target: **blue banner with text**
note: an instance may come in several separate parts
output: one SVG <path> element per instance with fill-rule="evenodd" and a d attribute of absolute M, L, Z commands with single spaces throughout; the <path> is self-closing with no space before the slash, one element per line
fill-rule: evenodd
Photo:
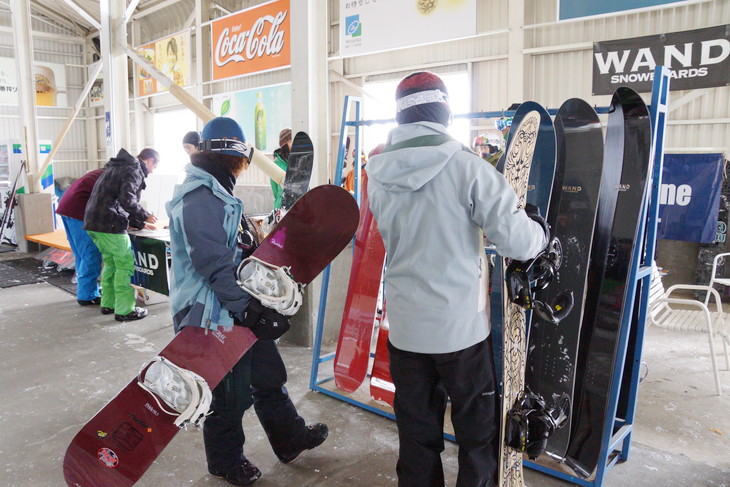
<path fill-rule="evenodd" d="M 715 240 L 723 175 L 724 155 L 720 153 L 709 153 L 705 154 L 666 154 L 664 157 L 657 238 L 673 240 L 692 241 L 703 243 L 711 243 Z"/>

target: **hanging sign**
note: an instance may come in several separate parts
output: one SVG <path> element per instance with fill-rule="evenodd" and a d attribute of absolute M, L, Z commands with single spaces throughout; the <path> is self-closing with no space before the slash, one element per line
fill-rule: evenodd
<path fill-rule="evenodd" d="M 476 0 L 340 0 L 340 51 L 343 56 L 352 56 L 462 38 L 476 35 Z"/>
<path fill-rule="evenodd" d="M 152 64 L 175 83 L 180 86 L 190 85 L 191 74 L 190 32 L 183 32 L 140 46 L 136 48 L 138 54 Z M 137 66 L 139 95 L 144 96 L 166 91 L 165 87 L 156 80 L 151 74 Z"/>
<path fill-rule="evenodd" d="M 213 21 L 211 29 L 213 56 L 212 75 L 213 81 L 290 66 L 290 0 L 275 0 Z"/>
<path fill-rule="evenodd" d="M 613 0 L 609 1 L 603 0 L 558 0 L 558 20 L 564 20 L 612 13 L 616 12 L 654 7 L 672 3 L 679 3 L 684 0 Z"/>
<path fill-rule="evenodd" d="M 269 154 L 279 147 L 279 132 L 283 129 L 292 126 L 291 119 L 291 83 L 264 87 L 227 94 L 213 95 L 211 109 L 216 115 L 230 117 L 237 121 L 241 126 L 248 141 L 255 144 L 256 148 Z"/>
<path fill-rule="evenodd" d="M 35 101 L 37 106 L 46 107 L 67 107 L 65 64 L 34 62 Z M 16 59 L 0 57 L 0 105 L 18 105 L 18 92 Z"/>
<path fill-rule="evenodd" d="M 708 243 L 714 242 L 717 236 L 718 211 L 721 192 L 724 157 L 722 153 L 710 153 L 706 154 L 665 154 L 659 201 L 660 205 L 657 238 Z"/>
<path fill-rule="evenodd" d="M 682 90 L 726 86 L 730 83 L 730 24 L 681 32 L 610 41 L 595 42 L 593 46 L 593 95 L 611 94 L 620 86 L 627 86 L 638 92 L 651 92 L 654 68 L 659 64 L 671 69 L 670 90 Z"/>
<path fill-rule="evenodd" d="M 168 247 L 165 241 L 153 238 L 142 237 L 134 235 L 130 235 L 134 257 L 134 273 L 131 280 L 132 284 L 169 296 L 168 272 L 168 268 L 170 264 L 168 257 Z"/>

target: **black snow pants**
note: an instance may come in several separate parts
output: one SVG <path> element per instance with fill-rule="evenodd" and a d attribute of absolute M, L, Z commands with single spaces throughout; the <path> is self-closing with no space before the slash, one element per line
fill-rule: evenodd
<path fill-rule="evenodd" d="M 287 378 L 286 369 L 275 342 L 271 340 L 258 340 L 214 390 L 211 408 L 213 412 L 205 421 L 203 426 L 206 455 L 209 469 L 216 472 L 227 472 L 236 466 L 243 456 L 243 448 L 245 437 L 242 425 L 243 414 L 252 404 L 267 436 L 274 452 L 278 456 L 285 456 L 299 450 L 306 440 L 306 429 L 304 420 L 299 416 L 285 386 Z"/>
<path fill-rule="evenodd" d="M 399 487 L 444 487 L 444 476 L 440 454 L 444 449 L 443 429 L 447 398 L 451 398 L 451 417 L 459 449 L 458 456 L 459 470 L 456 487 L 486 487 L 496 485 L 499 432 L 498 405 L 491 349 L 488 339 L 461 351 L 441 354 L 420 354 L 398 349 L 389 343 L 390 369 L 396 391 L 394 407 L 399 435 L 399 456 L 396 469 Z"/>

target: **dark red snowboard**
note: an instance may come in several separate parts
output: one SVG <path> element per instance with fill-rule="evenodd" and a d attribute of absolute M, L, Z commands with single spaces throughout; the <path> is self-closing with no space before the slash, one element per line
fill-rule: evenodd
<path fill-rule="evenodd" d="M 338 388 L 347 392 L 353 392 L 359 387 L 367 375 L 373 330 L 385 256 L 385 248 L 375 220 L 369 208 L 369 202 L 367 194 L 367 178 L 363 176 L 363 186 L 360 213 L 360 224 L 357 230 L 350 277 L 334 364 L 335 383 Z"/>
<path fill-rule="evenodd" d="M 140 387 L 136 377 L 123 390 L 94 416 L 73 439 L 64 457 L 64 478 L 70 487 L 126 487 L 135 484 L 180 429 L 173 424 L 176 417 L 163 412 L 160 404 L 171 410 L 163 401 Z M 358 222 L 358 207 L 353 197 L 344 189 L 331 185 L 315 187 L 299 199 L 256 250 L 253 255 L 266 262 L 279 266 L 291 266 L 290 273 L 300 284 L 308 284 L 341 252 L 354 235 Z M 159 354 L 178 366 L 192 371 L 203 377 L 212 390 L 257 339 L 248 328 L 235 326 L 230 330 L 220 329 L 206 333 L 203 328 L 185 326 Z"/>

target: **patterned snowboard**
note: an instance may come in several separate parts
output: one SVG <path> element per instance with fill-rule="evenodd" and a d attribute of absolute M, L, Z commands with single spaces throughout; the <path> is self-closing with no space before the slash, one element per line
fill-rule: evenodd
<path fill-rule="evenodd" d="M 521 104 L 513 120 L 514 127 L 518 126 L 524 116 L 533 111 L 537 111 L 540 115 L 540 124 L 532 159 L 527 190 L 526 203 L 536 205 L 549 222 L 549 215 L 552 198 L 555 188 L 560 186 L 562 179 L 560 168 L 556 166 L 556 146 L 555 131 L 551 117 L 545 108 L 535 102 L 528 101 Z M 503 267 L 500 259 L 494 259 L 494 265 L 491 272 L 490 313 L 490 323 L 502 323 L 502 298 L 501 294 L 503 277 Z M 496 377 L 502 377 L 502 331 L 500 326 L 493 326 L 491 330 Z M 504 169 L 504 157 L 497 168 L 501 173 Z M 511 139 L 508 139 L 508 147 Z"/>
<path fill-rule="evenodd" d="M 98 487 L 103 486 L 126 487 L 135 484 L 180 429 L 173 424 L 176 416 L 166 413 L 163 408 L 170 409 L 163 400 L 142 389 L 135 377 L 125 388 L 93 417 L 74 438 L 67 450 L 64 460 L 64 478 L 70 487 Z M 252 255 L 277 266 L 290 266 L 290 272 L 296 281 L 304 285 L 312 281 L 344 248 L 353 236 L 358 222 L 358 207 L 353 197 L 342 188 L 328 185 L 315 188 L 300 198 Z M 184 327 L 159 354 L 178 366 L 196 372 L 204 379 L 212 390 L 257 339 L 247 327 L 235 326 L 231 330 L 220 329 L 206 333 L 206 329 L 195 327 Z"/>
<path fill-rule="evenodd" d="M 503 299 L 504 304 L 502 316 L 504 317 L 502 341 L 503 362 L 502 381 L 502 401 L 499 466 L 499 482 L 502 487 L 524 486 L 521 454 L 505 445 L 506 423 L 509 411 L 524 388 L 525 344 L 526 323 L 525 310 L 520 306 L 512 303 L 507 299 Z M 503 174 L 519 198 L 518 206 L 524 209 L 532 160 L 540 124 L 540 114 L 536 111 L 531 111 L 525 115 L 520 124 L 514 130 L 506 154 Z M 506 297 L 507 293 L 505 280 L 502 279 L 502 296 Z M 507 269 L 507 263 L 503 261 L 503 268 Z"/>

